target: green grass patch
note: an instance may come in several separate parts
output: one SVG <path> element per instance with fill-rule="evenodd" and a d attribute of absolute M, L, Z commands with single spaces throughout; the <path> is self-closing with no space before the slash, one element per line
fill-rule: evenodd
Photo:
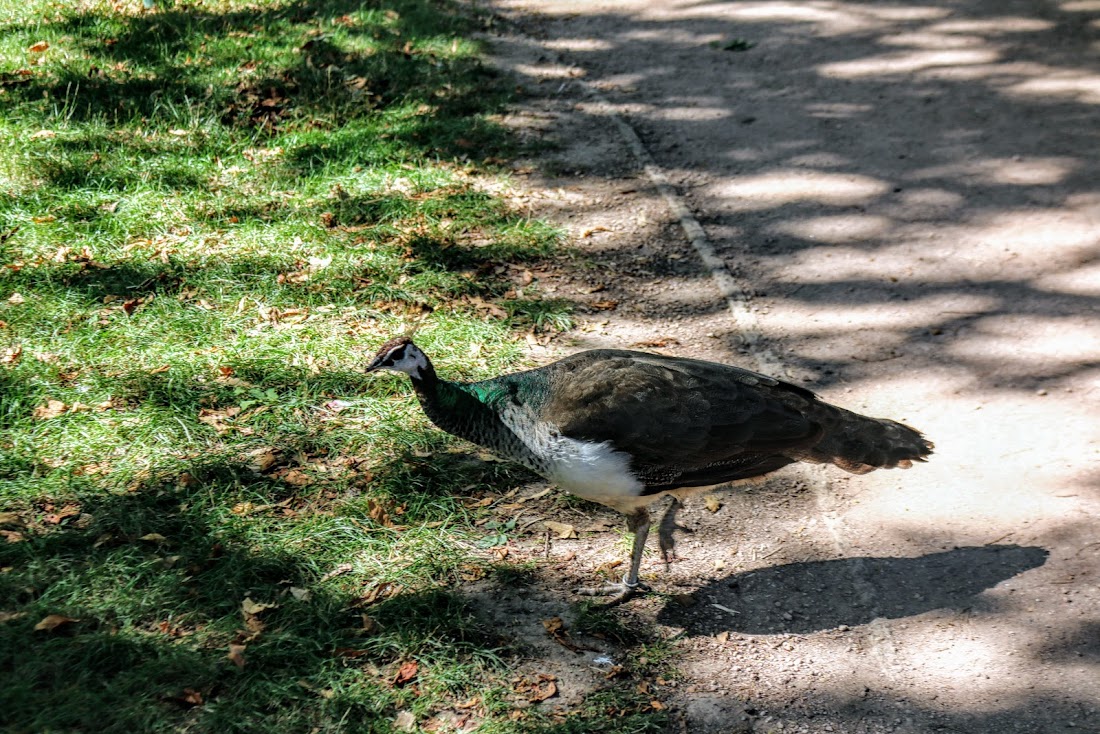
<path fill-rule="evenodd" d="M 660 719 L 637 700 L 595 704 L 564 718 L 513 717 L 510 664 L 517 654 L 460 592 L 464 581 L 487 576 L 522 584 L 531 570 L 495 563 L 466 496 L 513 486 L 530 476 L 511 465 L 478 461 L 427 423 L 402 379 L 360 373 L 380 341 L 419 323 L 418 340 L 452 376 L 474 380 L 520 366 L 524 332 L 568 329 L 570 304 L 540 299 L 531 271 L 559 245 L 556 230 L 516 213 L 481 184 L 514 149 L 493 116 L 505 108 L 509 85 L 488 70 L 472 33 L 483 19 L 442 0 L 160 0 L 146 13 L 139 2 L 0 0 L 0 686 L 6 694 L 3 718 L 13 732 L 390 732 L 406 721 L 442 730 L 460 720 L 485 732 L 646 730 Z"/>

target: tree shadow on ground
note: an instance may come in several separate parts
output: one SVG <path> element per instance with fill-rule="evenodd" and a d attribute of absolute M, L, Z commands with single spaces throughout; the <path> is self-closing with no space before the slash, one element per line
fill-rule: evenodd
<path fill-rule="evenodd" d="M 840 627 L 863 625 L 877 618 L 894 619 L 918 615 L 936 609 L 958 609 L 980 605 L 979 594 L 1005 580 L 1044 564 L 1050 552 L 1036 546 L 992 545 L 962 548 L 911 558 L 854 557 L 836 560 L 792 563 L 733 575 L 704 586 L 694 594 L 702 604 L 687 610 L 669 603 L 657 617 L 663 622 L 684 627 L 690 635 L 712 635 L 720 631 L 754 634 L 808 633 Z M 708 606 L 718 604 L 736 612 L 714 616 Z"/>

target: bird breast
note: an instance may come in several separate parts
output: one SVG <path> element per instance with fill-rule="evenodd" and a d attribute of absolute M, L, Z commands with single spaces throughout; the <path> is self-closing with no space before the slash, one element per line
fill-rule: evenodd
<path fill-rule="evenodd" d="M 617 450 L 608 442 L 587 442 L 563 436 L 554 426 L 539 420 L 522 406 L 510 405 L 500 412 L 501 421 L 522 441 L 530 455 L 514 457 L 570 493 L 613 507 L 623 503 L 633 506 L 632 500 L 643 494 L 644 486 L 632 473 L 630 455 Z"/>

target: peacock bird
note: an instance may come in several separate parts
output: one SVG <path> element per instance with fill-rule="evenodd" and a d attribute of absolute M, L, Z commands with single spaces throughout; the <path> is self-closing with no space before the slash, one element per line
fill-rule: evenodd
<path fill-rule="evenodd" d="M 426 354 L 408 337 L 396 337 L 382 345 L 365 371 L 389 370 L 407 373 L 426 416 L 439 428 L 524 465 L 569 492 L 623 513 L 634 539 L 629 570 L 621 581 L 581 593 L 614 595 L 610 604 L 624 602 L 646 587 L 639 582 L 639 572 L 650 523 L 648 505 L 667 494 L 673 501 L 658 525 L 660 547 L 667 561 L 674 544 L 675 518 L 683 497 L 724 485 L 756 479 L 795 462 L 828 463 L 858 475 L 880 468 L 909 468 L 914 461 L 924 461 L 934 447 L 920 432 L 893 420 L 870 418 L 821 401 L 811 390 L 740 368 L 701 360 L 614 349 L 585 350 L 539 368 L 470 383 L 441 380 Z"/>

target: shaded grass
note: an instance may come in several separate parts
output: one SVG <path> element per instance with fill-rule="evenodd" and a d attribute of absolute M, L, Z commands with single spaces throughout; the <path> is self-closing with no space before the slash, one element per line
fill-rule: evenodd
<path fill-rule="evenodd" d="M 363 358 L 383 338 L 422 322 L 418 340 L 453 376 L 474 379 L 515 367 L 521 361 L 523 331 L 568 328 L 569 304 L 541 300 L 528 272 L 559 245 L 556 231 L 511 211 L 479 182 L 512 152 L 510 139 L 491 117 L 507 102 L 506 86 L 486 69 L 470 33 L 482 20 L 445 2 L 394 0 L 365 4 L 348 0 L 158 0 L 156 12 L 138 13 L 139 3 L 0 1 L 0 555 L 0 671 L 5 724 L 11 731 L 390 732 L 401 711 L 423 725 L 460 719 L 485 731 L 640 731 L 660 723 L 637 697 L 596 703 L 554 720 L 533 709 L 516 718 L 508 668 L 517 655 L 460 593 L 463 582 L 495 572 L 466 498 L 530 478 L 510 465 L 479 462 L 427 424 L 399 379 L 361 375 Z"/>

